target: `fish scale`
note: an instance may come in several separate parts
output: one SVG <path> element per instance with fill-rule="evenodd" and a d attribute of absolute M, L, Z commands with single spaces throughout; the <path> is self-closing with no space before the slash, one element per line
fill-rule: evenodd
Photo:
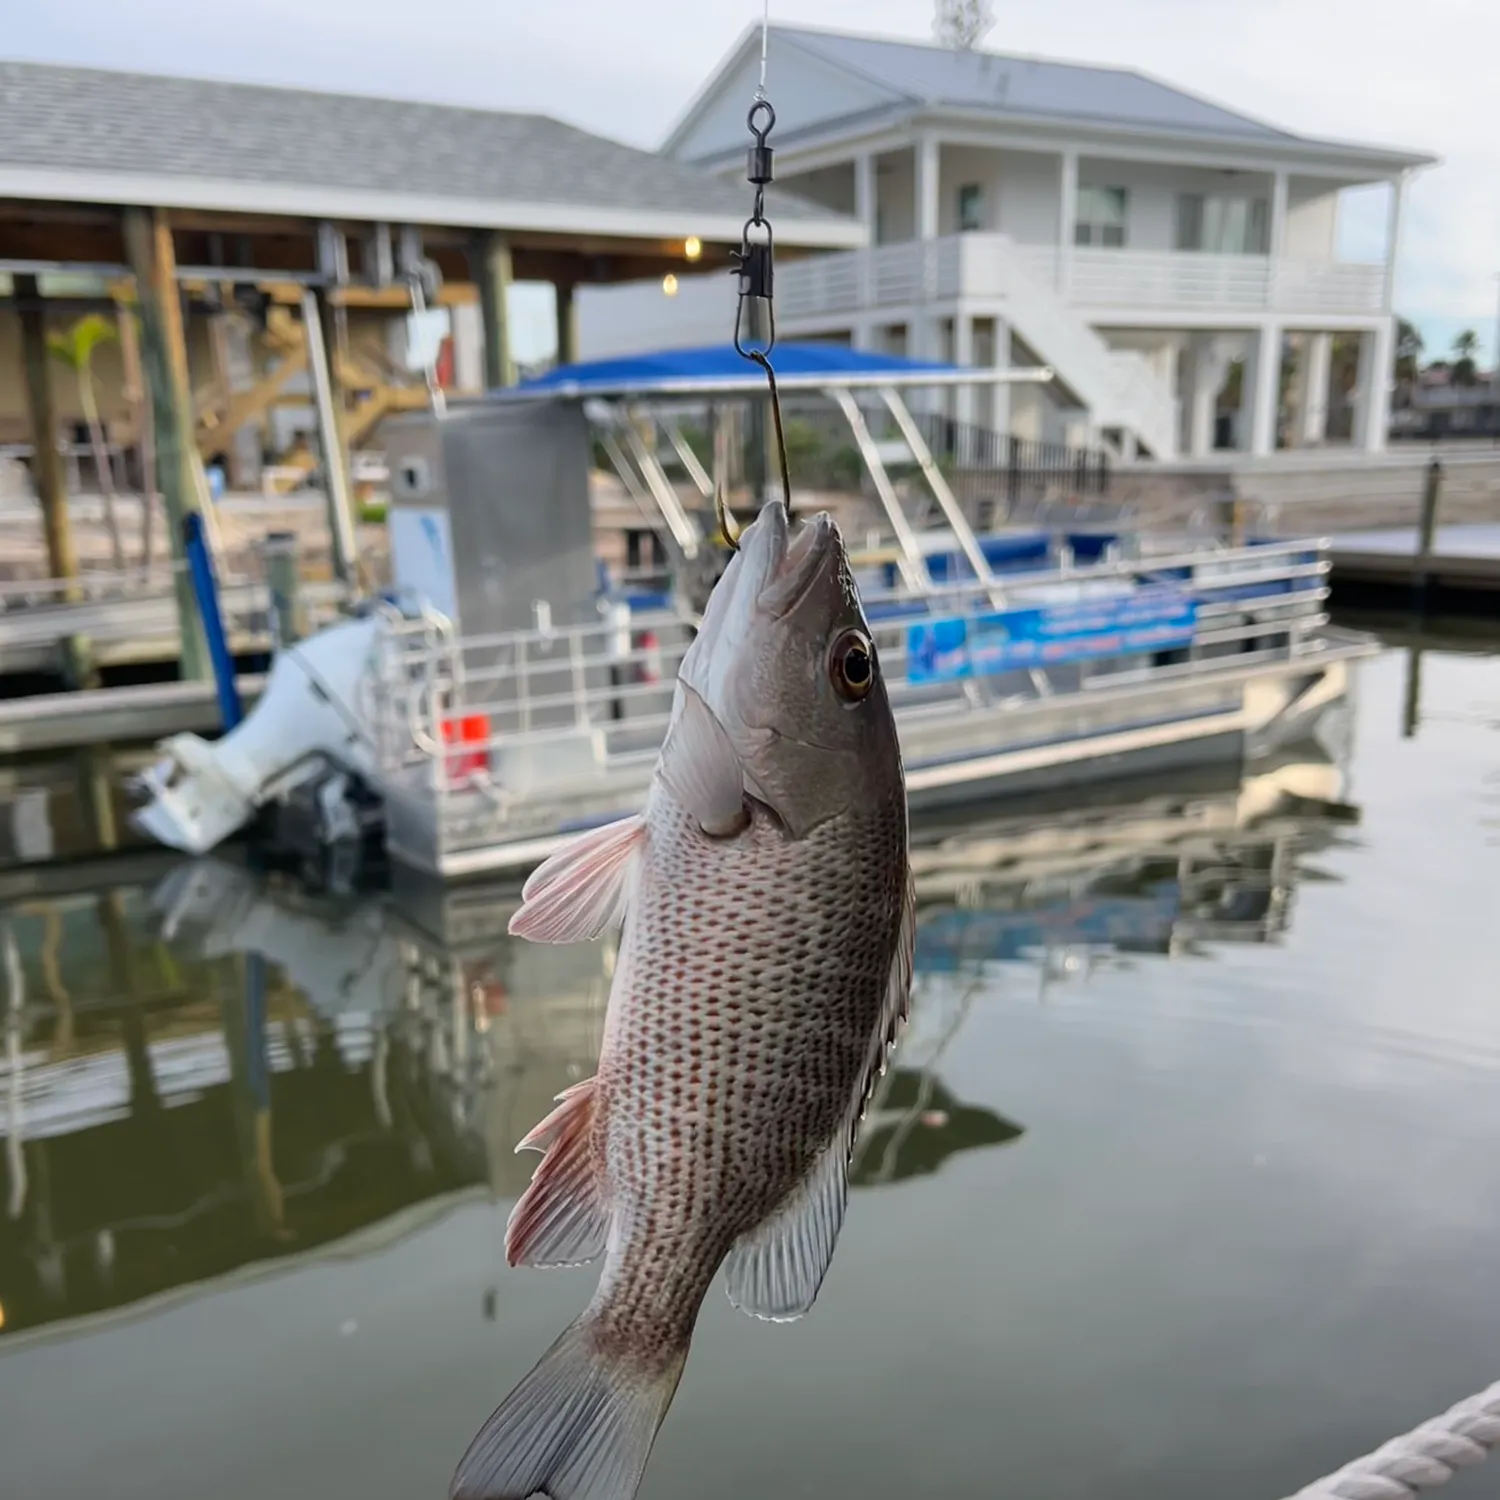
<path fill-rule="evenodd" d="M 624 1222 L 639 1228 L 610 1253 L 594 1305 L 610 1330 L 633 1326 L 644 1339 L 661 1296 L 657 1247 L 668 1239 L 681 1259 L 672 1265 L 673 1321 L 691 1320 L 734 1239 L 760 1223 L 800 1181 L 848 1112 L 884 1002 L 903 890 L 904 807 L 890 806 L 829 821 L 807 840 L 788 842 L 766 813 L 756 813 L 749 836 L 730 854 L 701 834 L 665 793 L 648 814 L 645 853 L 621 947 L 622 985 L 598 1078 L 592 1146 Z M 876 879 L 848 858 L 850 849 L 871 849 Z M 675 1127 L 684 1119 L 698 1125 L 690 1150 Z M 633 1204 L 655 1204 L 649 1218 L 633 1211 Z"/>

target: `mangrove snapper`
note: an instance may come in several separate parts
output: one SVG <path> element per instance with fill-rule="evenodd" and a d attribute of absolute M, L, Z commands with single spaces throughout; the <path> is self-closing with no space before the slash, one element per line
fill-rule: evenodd
<path fill-rule="evenodd" d="M 579 837 L 531 875 L 509 931 L 540 942 L 586 941 L 623 922 L 596 1076 L 572 1087 L 519 1146 L 546 1153 L 507 1225 L 508 1263 L 550 1267 L 605 1259 L 594 1299 L 483 1426 L 451 1483 L 454 1500 L 631 1500 L 679 1381 L 701 1304 L 721 1264 L 733 1305 L 762 1319 L 793 1320 L 811 1308 L 829 1266 L 845 1212 L 848 1164 L 859 1122 L 908 1006 L 914 938 L 904 777 L 893 716 L 837 527 L 823 514 L 790 531 L 786 508 L 773 500 L 744 533 L 680 668 L 670 725 L 643 812 Z"/>

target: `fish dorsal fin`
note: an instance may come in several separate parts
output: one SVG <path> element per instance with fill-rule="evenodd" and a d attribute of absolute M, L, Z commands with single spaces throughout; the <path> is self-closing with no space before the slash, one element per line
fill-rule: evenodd
<path fill-rule="evenodd" d="M 546 1267 L 577 1265 L 591 1261 L 604 1251 L 608 1229 L 608 1213 L 589 1151 L 589 1136 L 594 1114 L 596 1079 L 589 1078 L 556 1096 L 557 1107 L 522 1140 L 515 1150 L 535 1149 L 545 1152 L 527 1189 L 513 1209 L 506 1227 L 507 1264 Z"/>
<path fill-rule="evenodd" d="M 705 833 L 715 837 L 727 837 L 742 830 L 748 823 L 742 765 L 728 732 L 699 694 L 685 680 L 678 678 L 683 697 L 681 711 L 672 724 L 661 754 L 661 775 L 686 810 L 693 816 Z"/>
<path fill-rule="evenodd" d="M 736 1241 L 724 1263 L 729 1300 L 744 1313 L 772 1321 L 793 1321 L 809 1311 L 826 1276 L 843 1222 L 847 1198 L 847 1176 L 855 1139 L 877 1082 L 909 1012 L 915 948 L 915 892 L 909 873 L 905 885 L 897 944 L 880 1019 L 846 1117 L 804 1179 L 762 1224 Z"/>
<path fill-rule="evenodd" d="M 632 865 L 646 834 L 643 816 L 637 814 L 591 830 L 557 851 L 534 871 L 523 887 L 522 904 L 509 921 L 508 932 L 537 942 L 564 943 L 592 940 L 622 921 Z"/>

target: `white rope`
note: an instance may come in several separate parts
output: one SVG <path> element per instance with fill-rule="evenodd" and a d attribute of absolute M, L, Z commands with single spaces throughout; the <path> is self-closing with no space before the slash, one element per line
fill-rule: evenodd
<path fill-rule="evenodd" d="M 1458 1470 L 1483 1463 L 1500 1440 L 1500 1380 L 1405 1435 L 1392 1439 L 1377 1450 L 1297 1492 L 1290 1500 L 1404 1500 L 1447 1483 Z"/>

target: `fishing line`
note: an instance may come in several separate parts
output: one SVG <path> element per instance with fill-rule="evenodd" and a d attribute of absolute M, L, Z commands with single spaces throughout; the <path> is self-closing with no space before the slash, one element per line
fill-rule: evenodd
<path fill-rule="evenodd" d="M 760 367 L 766 374 L 775 434 L 784 505 L 790 510 L 790 479 L 781 406 L 774 368 L 770 358 L 776 339 L 773 293 L 774 232 L 764 210 L 764 188 L 773 181 L 773 150 L 767 142 L 777 116 L 766 94 L 770 8 L 767 0 L 763 10 L 759 80 L 746 123 L 754 141 L 748 151 L 747 179 L 755 189 L 752 214 L 743 227 L 741 248 L 731 254 L 738 264 L 739 289 L 733 342 L 738 353 Z M 767 335 L 763 343 L 755 342 L 745 320 L 746 303 L 752 300 L 765 306 Z M 726 501 L 720 486 L 715 493 L 715 513 L 727 546 L 737 551 L 738 537 L 732 530 Z"/>

